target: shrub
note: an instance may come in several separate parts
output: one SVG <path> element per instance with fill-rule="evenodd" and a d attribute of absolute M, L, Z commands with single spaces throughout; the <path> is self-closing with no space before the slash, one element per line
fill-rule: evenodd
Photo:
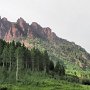
<path fill-rule="evenodd" d="M 7 87 L 1 87 L 0 90 L 8 90 Z"/>
<path fill-rule="evenodd" d="M 88 79 L 83 79 L 82 82 L 82 84 L 86 85 L 90 85 L 90 80 Z"/>

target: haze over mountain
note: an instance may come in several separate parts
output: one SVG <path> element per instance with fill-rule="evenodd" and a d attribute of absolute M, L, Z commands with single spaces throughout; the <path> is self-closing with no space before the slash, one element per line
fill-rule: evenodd
<path fill-rule="evenodd" d="M 69 66 L 69 67 L 73 65 L 73 69 L 77 70 L 77 67 L 83 69 L 90 68 L 90 54 L 87 53 L 86 50 L 72 42 L 70 42 L 64 39 L 60 38 L 53 32 L 52 31 L 49 27 L 43 27 L 38 24 L 39 23 L 34 22 L 33 21 L 31 25 L 30 25 L 22 18 L 21 17 L 15 22 L 8 21 L 8 19 L 4 17 L 5 18 L 0 18 L 0 38 L 3 39 L 8 42 L 11 42 L 12 40 L 19 41 L 22 43 L 24 43 L 26 47 L 30 48 L 29 49 L 35 46 L 36 47 L 40 49 L 46 49 L 48 52 L 51 59 L 52 60 L 55 62 L 58 60 L 59 60 L 65 64 L 68 69 L 68 64 Z"/>
<path fill-rule="evenodd" d="M 24 1 L 20 0 L 1 0 L 0 3 L 0 15 L 8 18 L 8 20 L 16 22 L 14 21 L 16 21 L 18 17 L 22 17 L 29 23 L 31 23 L 33 21 L 37 22 L 42 26 L 49 26 L 57 35 L 70 41 L 74 41 L 77 44 L 83 46 L 89 53 L 90 51 L 90 45 L 89 41 L 90 31 L 90 4 L 89 6 L 90 1 L 88 0 L 56 0 L 28 0 Z"/>

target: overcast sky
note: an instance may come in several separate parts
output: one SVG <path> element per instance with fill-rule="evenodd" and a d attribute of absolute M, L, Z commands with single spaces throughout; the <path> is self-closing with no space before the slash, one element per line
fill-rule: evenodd
<path fill-rule="evenodd" d="M 0 0 L 0 16 L 2 17 L 6 17 L 11 21 L 15 21 L 20 17 L 24 18 L 24 20 L 26 20 L 30 25 L 32 22 L 36 22 L 40 24 L 41 26 L 46 27 L 50 27 L 54 33 L 55 32 L 59 37 L 69 40 L 70 41 L 76 42 L 75 43 L 82 46 L 83 47 L 90 53 L 90 38 L 89 40 L 90 32 L 90 0 Z"/>

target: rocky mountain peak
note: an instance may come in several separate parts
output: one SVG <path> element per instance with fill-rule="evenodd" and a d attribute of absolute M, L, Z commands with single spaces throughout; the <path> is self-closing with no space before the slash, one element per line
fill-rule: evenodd
<path fill-rule="evenodd" d="M 17 24 L 22 28 L 24 28 L 24 27 L 26 23 L 26 21 L 22 18 L 21 17 L 17 20 Z"/>
<path fill-rule="evenodd" d="M 19 19 L 18 17 L 17 23 L 23 22 L 23 23 L 27 22 L 21 17 Z"/>
<path fill-rule="evenodd" d="M 48 27 L 44 28 L 43 29 L 44 31 L 49 37 L 51 34 L 52 33 L 50 28 Z"/>
<path fill-rule="evenodd" d="M 4 17 L 3 16 L 2 21 L 6 22 L 4 21 L 8 21 L 6 17 Z"/>
<path fill-rule="evenodd" d="M 0 22 L 0 38 L 5 39 L 7 41 L 14 40 L 12 39 L 23 37 L 25 36 L 26 37 L 34 38 L 32 37 L 36 38 L 40 38 L 46 40 L 48 39 L 49 40 L 55 39 L 56 37 L 56 36 L 49 27 L 44 28 L 39 25 L 38 23 L 34 22 L 33 21 L 31 25 L 30 25 L 27 23 L 26 22 L 23 18 L 20 17 L 17 21 L 18 22 L 11 22 L 6 19 L 8 18 L 3 17 Z"/>
<path fill-rule="evenodd" d="M 36 30 L 39 30 L 43 28 L 37 23 L 35 22 L 32 22 L 31 27 Z"/>

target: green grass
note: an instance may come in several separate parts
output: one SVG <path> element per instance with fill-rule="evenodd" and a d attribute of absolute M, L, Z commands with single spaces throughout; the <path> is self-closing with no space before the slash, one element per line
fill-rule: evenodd
<path fill-rule="evenodd" d="M 24 77 L 21 82 L 10 84 L 4 83 L 6 84 L 0 84 L 0 87 L 7 87 L 8 89 L 9 90 L 90 90 L 90 86 L 84 85 L 73 83 L 68 82 L 63 80 L 57 79 L 55 79 L 49 76 L 42 73 L 40 73 L 34 72 L 36 73 L 27 74 L 29 75 L 24 75 Z"/>
<path fill-rule="evenodd" d="M 27 85 L 18 85 L 20 84 L 16 85 L 12 85 L 8 84 L 2 86 L 4 87 L 8 87 L 8 90 L 90 90 L 90 86 L 88 86 L 76 84 L 69 83 L 64 81 L 60 81 L 57 83 L 58 82 L 54 80 L 54 82 L 49 81 L 43 84 L 39 83 L 39 85 L 35 84 Z M 34 83 L 35 83 L 35 82 L 34 81 Z"/>

